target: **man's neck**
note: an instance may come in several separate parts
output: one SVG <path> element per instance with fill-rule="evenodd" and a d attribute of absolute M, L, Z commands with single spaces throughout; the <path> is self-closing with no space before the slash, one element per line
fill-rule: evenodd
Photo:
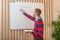
<path fill-rule="evenodd" d="M 40 16 L 36 16 L 36 18 L 40 18 Z"/>

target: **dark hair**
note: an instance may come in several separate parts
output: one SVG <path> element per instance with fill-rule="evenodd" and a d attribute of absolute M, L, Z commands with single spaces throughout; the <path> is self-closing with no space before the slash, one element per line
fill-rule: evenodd
<path fill-rule="evenodd" d="M 39 8 L 35 8 L 35 12 L 36 12 L 39 17 L 41 13 L 41 11 Z"/>

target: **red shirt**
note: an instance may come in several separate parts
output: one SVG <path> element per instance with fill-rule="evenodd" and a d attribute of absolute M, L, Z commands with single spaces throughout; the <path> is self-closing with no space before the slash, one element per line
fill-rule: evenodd
<path fill-rule="evenodd" d="M 42 19 L 40 17 L 37 21 L 36 18 L 33 17 L 25 13 L 24 14 L 25 16 L 35 22 L 34 26 L 33 37 L 36 38 L 43 38 L 43 30 L 44 24 Z"/>

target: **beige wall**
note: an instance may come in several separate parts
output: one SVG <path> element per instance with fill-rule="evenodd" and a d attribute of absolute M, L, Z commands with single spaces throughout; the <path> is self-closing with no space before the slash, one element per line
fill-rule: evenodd
<path fill-rule="evenodd" d="M 53 0 L 53 20 L 56 20 L 58 16 L 59 13 L 60 15 L 60 0 Z"/>

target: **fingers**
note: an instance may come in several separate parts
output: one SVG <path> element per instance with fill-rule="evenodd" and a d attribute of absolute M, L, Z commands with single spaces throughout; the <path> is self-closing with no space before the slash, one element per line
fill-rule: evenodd
<path fill-rule="evenodd" d="M 26 12 L 22 9 L 19 10 L 23 13 Z"/>

